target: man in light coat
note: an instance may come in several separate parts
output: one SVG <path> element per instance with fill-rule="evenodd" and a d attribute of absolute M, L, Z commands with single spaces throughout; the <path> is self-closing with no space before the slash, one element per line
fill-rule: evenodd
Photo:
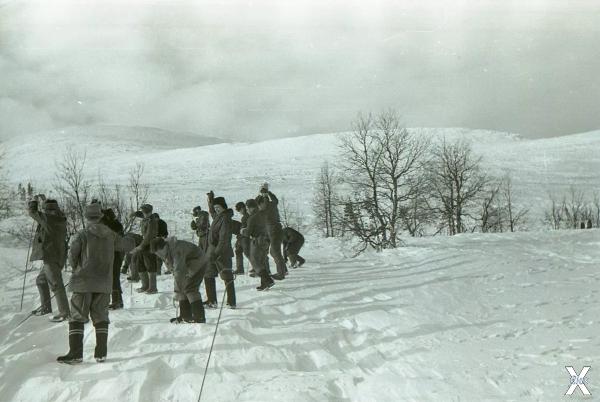
<path fill-rule="evenodd" d="M 107 344 L 109 320 L 109 313 L 108 306 L 112 290 L 112 275 L 115 249 L 117 241 L 116 234 L 106 226 L 100 223 L 102 216 L 100 204 L 95 203 L 86 206 L 85 215 L 87 223 L 86 228 L 78 232 L 72 240 L 69 252 L 69 260 L 73 271 L 69 287 L 73 293 L 71 297 L 71 317 L 69 323 L 69 352 L 65 355 L 57 358 L 57 362 L 69 364 L 81 363 L 83 359 L 83 348 L 84 324 L 88 322 L 90 317 L 95 328 L 96 338 L 96 346 L 94 356 L 99 363 L 105 361 L 107 354 Z"/>
<path fill-rule="evenodd" d="M 43 195 L 37 195 L 28 205 L 28 214 L 38 225 L 32 243 L 31 261 L 43 260 L 43 267 L 36 280 L 42 306 L 32 312 L 33 315 L 41 316 L 52 312 L 50 289 L 54 293 L 58 307 L 59 313 L 51 317 L 50 321 L 59 322 L 66 320 L 70 316 L 69 304 L 62 276 L 62 270 L 66 261 L 67 220 L 56 201 L 50 199 L 46 200 Z M 39 212 L 39 201 L 43 201 L 43 211 Z"/>
<path fill-rule="evenodd" d="M 173 273 L 174 277 L 174 285 L 175 299 L 179 301 L 180 315 L 170 320 L 173 323 L 206 323 L 205 313 L 199 289 L 205 273 L 206 268 L 209 262 L 208 257 L 199 246 L 187 241 L 178 240 L 174 237 L 171 237 L 166 240 L 162 238 L 157 238 L 152 241 L 150 245 L 150 250 L 162 259 L 162 260 Z"/>

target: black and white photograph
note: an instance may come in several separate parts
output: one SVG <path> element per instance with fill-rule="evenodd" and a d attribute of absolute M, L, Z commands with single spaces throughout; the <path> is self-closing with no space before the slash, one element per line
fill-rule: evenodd
<path fill-rule="evenodd" d="M 600 153 L 600 1 L 589 0 L 0 0 L 0 402 L 398 402 L 565 401 L 592 400 L 600 390 Z"/>

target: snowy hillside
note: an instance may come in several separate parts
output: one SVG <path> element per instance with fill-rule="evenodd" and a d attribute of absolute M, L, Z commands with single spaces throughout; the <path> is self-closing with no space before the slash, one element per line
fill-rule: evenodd
<path fill-rule="evenodd" d="M 231 201 L 244 200 L 255 193 L 258 185 L 264 181 L 269 181 L 277 194 L 285 197 L 294 209 L 298 209 L 309 215 L 315 180 L 323 161 L 336 162 L 339 151 L 337 134 L 320 134 L 253 143 L 227 143 L 199 146 L 214 139 L 192 139 L 172 133 L 158 131 L 144 142 L 145 129 L 115 128 L 102 127 L 86 134 L 89 142 L 78 141 L 79 136 L 89 132 L 80 128 L 67 130 L 59 136 L 60 140 L 52 140 L 50 135 L 36 134 L 37 141 L 12 140 L 4 144 L 9 179 L 14 183 L 32 181 L 36 187 L 48 191 L 54 181 L 56 161 L 61 159 L 68 143 L 87 150 L 86 170 L 90 179 L 95 181 L 100 173 L 108 183 L 127 183 L 129 170 L 139 161 L 145 164 L 147 181 L 152 183 L 151 201 L 163 212 L 175 219 L 174 225 L 183 225 L 187 230 L 187 215 L 193 205 L 205 205 L 205 193 L 212 188 Z M 600 175 L 596 174 L 600 166 L 600 131 L 549 139 L 525 140 L 514 134 L 482 130 L 471 130 L 459 128 L 415 128 L 410 130 L 420 136 L 427 136 L 434 140 L 463 138 L 472 142 L 475 152 L 483 157 L 483 166 L 491 173 L 500 177 L 507 173 L 512 175 L 516 203 L 527 207 L 546 204 L 549 193 L 563 194 L 572 185 L 591 189 L 600 188 Z M 543 214 L 542 208 L 532 208 L 529 217 L 531 228 L 538 228 Z"/>
<path fill-rule="evenodd" d="M 593 365 L 588 377 L 590 392 L 599 392 L 594 367 L 600 356 L 600 272 L 600 230 L 541 232 L 408 239 L 402 249 L 352 258 L 342 243 L 309 233 L 302 254 L 308 262 L 266 293 L 255 292 L 256 278 L 237 277 L 238 310 L 224 309 L 201 401 L 356 401 L 539 401 L 562 400 L 570 382 L 565 366 Z M 38 303 L 35 281 L 36 271 L 27 275 L 23 312 L 18 312 L 26 250 L 4 246 L 0 251 L 0 401 L 196 401 L 219 311 L 207 310 L 207 325 L 169 325 L 168 320 L 175 315 L 171 276 L 159 276 L 159 295 L 137 295 L 122 276 L 125 309 L 111 313 L 108 362 L 99 366 L 91 358 L 94 341 L 92 326 L 86 326 L 85 364 L 75 367 L 56 365 L 55 357 L 67 351 L 67 326 L 34 317 L 14 328 Z M 334 162 L 338 151 L 336 134 L 322 134 L 253 143 L 224 143 L 205 145 L 202 141 L 159 132 L 141 146 L 142 130 L 102 128 L 87 137 L 88 175 L 94 180 L 100 172 L 108 183 L 126 183 L 129 169 L 139 162 L 146 164 L 146 181 L 151 184 L 150 202 L 168 223 L 170 232 L 190 241 L 189 218 L 193 205 L 205 205 L 205 193 L 212 188 L 231 204 L 254 196 L 261 182 L 268 181 L 273 191 L 296 208 L 309 215 L 315 177 L 324 161 Z M 546 192 L 565 190 L 572 184 L 600 188 L 599 132 L 542 140 L 524 140 L 511 133 L 458 129 L 412 129 L 421 136 L 473 139 L 474 150 L 483 156 L 485 168 L 499 175 L 510 169 L 518 203 L 533 206 L 547 199 Z M 80 128 L 62 132 L 59 140 L 36 133 L 37 143 L 22 139 L 3 143 L 9 179 L 15 183 L 31 180 L 39 188 L 48 188 L 54 177 L 54 161 L 71 142 L 83 147 Z M 220 300 L 223 285 L 217 284 Z"/>
<path fill-rule="evenodd" d="M 549 401 L 562 399 L 570 381 L 564 366 L 592 365 L 588 383 L 592 395 L 598 389 L 594 366 L 600 358 L 600 274 L 596 263 L 600 258 L 600 230 L 442 237 L 412 241 L 403 249 L 351 259 L 344 255 L 337 242 L 311 239 L 306 246 L 307 265 L 291 272 L 290 277 L 266 293 L 255 292 L 256 280 L 248 277 L 237 278 L 238 310 L 224 310 L 204 390 L 202 401 L 354 401 L 358 402 L 437 401 Z M 56 364 L 55 357 L 67 350 L 67 324 L 49 324 L 45 318 L 31 318 L 18 328 L 13 328 L 37 302 L 33 274 L 28 277 L 24 313 L 17 314 L 22 277 L 19 268 L 26 252 L 3 249 L 4 266 L 0 296 L 0 392 L 3 401 L 103 401 L 108 399 L 127 401 L 196 401 L 218 313 L 208 309 L 206 325 L 171 325 L 167 320 L 176 313 L 172 303 L 172 277 L 160 276 L 158 296 L 132 294 L 129 285 L 124 285 L 125 309 L 110 314 L 109 359 L 104 365 L 92 361 L 94 335 L 91 326 L 86 326 L 85 364 L 73 367 Z"/>

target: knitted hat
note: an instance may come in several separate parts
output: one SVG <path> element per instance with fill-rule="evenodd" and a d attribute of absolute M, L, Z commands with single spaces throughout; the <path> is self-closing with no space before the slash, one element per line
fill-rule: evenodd
<path fill-rule="evenodd" d="M 60 209 L 57 201 L 53 199 L 48 199 L 44 202 L 43 207 L 44 211 L 59 211 Z"/>
<path fill-rule="evenodd" d="M 240 202 L 236 203 L 235 207 L 236 211 L 240 211 L 242 209 L 246 207 L 247 206 L 243 203 L 245 202 Z"/>
<path fill-rule="evenodd" d="M 150 204 L 143 204 L 140 208 L 141 211 L 145 213 L 152 213 L 153 209 L 153 206 Z"/>
<path fill-rule="evenodd" d="M 85 217 L 88 219 L 93 220 L 100 219 L 103 215 L 101 209 L 101 205 L 97 203 L 93 203 L 95 204 L 90 204 L 86 206 L 85 211 Z"/>
<path fill-rule="evenodd" d="M 213 201 L 213 205 L 220 205 L 224 210 L 228 209 L 226 202 L 224 198 L 225 197 L 215 197 Z"/>
<path fill-rule="evenodd" d="M 193 216 L 198 216 L 200 211 L 202 211 L 202 208 L 199 206 L 197 206 L 193 208 L 192 212 Z"/>

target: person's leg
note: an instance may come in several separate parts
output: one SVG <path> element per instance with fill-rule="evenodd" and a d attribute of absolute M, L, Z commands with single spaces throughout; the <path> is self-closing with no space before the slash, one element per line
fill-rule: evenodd
<path fill-rule="evenodd" d="M 52 308 L 51 301 L 50 291 L 47 279 L 45 274 L 45 270 L 42 268 L 36 279 L 36 283 L 40 297 L 41 303 L 40 307 L 31 313 L 39 316 L 47 314 L 52 312 Z"/>
<path fill-rule="evenodd" d="M 270 228 L 269 239 L 270 237 L 270 254 L 273 258 L 276 264 L 277 270 L 277 275 L 282 279 L 284 278 L 287 270 L 285 262 L 282 255 L 282 241 L 283 233 L 281 225 Z"/>
<path fill-rule="evenodd" d="M 138 252 L 134 252 L 136 253 L 130 253 L 129 256 L 129 261 L 130 261 L 128 265 L 129 266 L 130 276 L 126 279 L 129 281 L 136 282 L 140 281 L 140 270 L 142 269 L 139 265 L 143 263 L 139 261 L 140 257 L 140 253 Z"/>
<path fill-rule="evenodd" d="M 224 283 L 227 295 L 227 305 L 231 308 L 236 308 L 236 299 L 235 286 L 234 281 L 233 272 L 231 268 L 227 268 L 225 263 L 224 269 L 220 271 L 220 276 Z"/>
<path fill-rule="evenodd" d="M 97 362 L 104 362 L 107 355 L 107 345 L 109 321 L 109 313 L 108 306 L 110 298 L 110 294 L 104 293 L 93 293 L 91 297 L 90 314 L 95 329 L 96 339 L 96 345 L 94 355 Z"/>
<path fill-rule="evenodd" d="M 144 252 L 135 252 L 132 259 L 136 262 L 137 268 L 139 272 L 139 276 L 141 281 L 141 287 L 135 290 L 141 293 L 147 291 L 149 287 L 149 283 L 148 268 L 146 265 L 146 261 L 144 258 Z"/>
<path fill-rule="evenodd" d="M 59 314 L 52 318 L 55 321 L 63 321 L 68 318 L 70 314 L 69 303 L 66 293 L 65 287 L 62 276 L 62 267 L 56 264 L 45 262 L 43 267 L 47 281 L 56 299 Z"/>
<path fill-rule="evenodd" d="M 61 363 L 72 364 L 81 363 L 83 359 L 83 349 L 84 325 L 88 320 L 92 296 L 92 293 L 73 293 L 71 297 L 71 305 L 70 307 L 71 315 L 69 323 L 69 351 L 66 355 L 58 357 L 57 361 Z"/>
<path fill-rule="evenodd" d="M 243 265 L 244 255 L 242 241 L 242 239 L 238 236 L 237 240 L 236 238 L 235 249 L 236 265 L 236 269 L 235 273 L 238 274 L 243 275 L 244 273 L 244 263 Z"/>
<path fill-rule="evenodd" d="M 157 261 L 156 255 L 153 254 L 148 251 L 143 254 L 144 263 L 147 268 L 148 274 L 148 288 L 145 293 L 150 294 L 155 294 L 158 292 L 156 284 L 157 284 L 156 279 L 158 266 Z"/>
<path fill-rule="evenodd" d="M 189 280 L 185 290 L 185 295 L 190 308 L 191 319 L 190 322 L 201 323 L 205 323 L 206 321 L 204 308 L 201 296 L 199 289 L 202 279 L 202 275 L 198 275 Z"/>
<path fill-rule="evenodd" d="M 111 309 L 118 309 L 123 308 L 122 292 L 120 276 L 120 269 L 123 259 L 123 254 L 119 252 L 114 254 L 113 267 L 112 296 L 112 300 L 108 307 Z"/>

